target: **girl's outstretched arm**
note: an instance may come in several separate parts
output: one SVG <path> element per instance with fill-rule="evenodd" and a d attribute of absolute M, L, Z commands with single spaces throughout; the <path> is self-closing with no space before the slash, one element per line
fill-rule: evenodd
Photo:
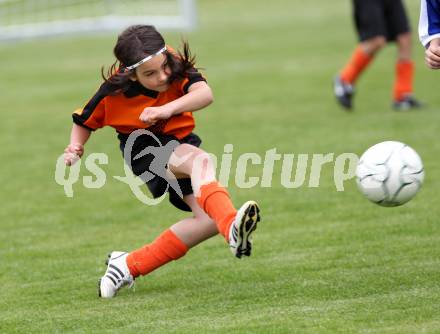
<path fill-rule="evenodd" d="M 71 132 L 70 144 L 66 148 L 64 151 L 64 160 L 66 165 L 70 166 L 76 162 L 83 155 L 84 151 L 84 145 L 90 137 L 91 131 L 83 127 L 73 123 L 73 125 Z"/>
<path fill-rule="evenodd" d="M 159 107 L 149 107 L 144 109 L 139 118 L 141 121 L 153 124 L 159 120 L 163 119 L 167 119 L 174 115 L 176 115 L 186 111 L 197 111 L 207 106 L 213 102 L 213 94 L 211 89 L 206 82 L 202 81 L 195 83 L 190 86 L 187 93 L 179 98 Z"/>

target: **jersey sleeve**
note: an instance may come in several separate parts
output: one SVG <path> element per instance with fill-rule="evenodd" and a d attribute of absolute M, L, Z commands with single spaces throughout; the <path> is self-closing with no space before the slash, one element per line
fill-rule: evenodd
<path fill-rule="evenodd" d="M 187 74 L 187 76 L 182 82 L 180 87 L 184 94 L 187 94 L 188 92 L 189 87 L 193 84 L 197 82 L 203 81 L 206 82 L 206 80 L 202 75 L 201 73 L 196 70 L 195 68 Z"/>
<path fill-rule="evenodd" d="M 421 0 L 420 14 L 419 25 L 419 37 L 421 42 L 426 48 L 432 39 L 440 38 L 440 0 Z"/>
<path fill-rule="evenodd" d="M 105 100 L 106 94 L 104 93 L 105 89 L 103 84 L 98 91 L 90 100 L 85 106 L 84 108 L 75 110 L 73 114 L 72 113 L 73 122 L 78 125 L 82 126 L 92 131 L 93 131 L 104 126 L 105 112 Z"/>

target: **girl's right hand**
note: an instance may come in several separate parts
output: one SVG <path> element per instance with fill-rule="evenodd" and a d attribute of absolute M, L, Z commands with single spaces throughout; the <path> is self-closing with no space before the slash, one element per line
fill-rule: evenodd
<path fill-rule="evenodd" d="M 80 159 L 84 152 L 84 147 L 82 144 L 76 143 L 74 144 L 69 144 L 64 151 L 64 161 L 67 166 L 70 166 L 77 162 Z"/>

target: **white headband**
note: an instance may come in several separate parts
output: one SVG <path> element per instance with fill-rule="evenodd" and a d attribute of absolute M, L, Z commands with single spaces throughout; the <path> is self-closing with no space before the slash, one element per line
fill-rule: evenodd
<path fill-rule="evenodd" d="M 128 70 L 132 70 L 136 68 L 146 62 L 153 58 L 153 57 L 158 55 L 166 51 L 167 50 L 166 46 L 165 46 L 154 54 L 148 56 L 136 63 L 130 66 L 127 66 L 126 69 Z"/>

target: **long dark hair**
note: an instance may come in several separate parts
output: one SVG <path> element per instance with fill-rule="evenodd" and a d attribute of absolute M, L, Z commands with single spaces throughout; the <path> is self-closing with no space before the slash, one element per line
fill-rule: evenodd
<path fill-rule="evenodd" d="M 110 85 L 114 91 L 126 91 L 129 87 L 131 82 L 129 78 L 135 70 L 126 70 L 126 67 L 135 64 L 144 58 L 157 52 L 165 46 L 165 42 L 161 34 L 152 25 L 133 25 L 124 30 L 118 37 L 114 50 L 114 54 L 117 60 L 105 71 L 103 66 L 101 72 L 104 81 Z M 187 41 L 183 41 L 183 51 L 178 51 L 174 54 L 168 50 L 163 53 L 167 59 L 167 63 L 171 70 L 171 74 L 169 80 L 170 83 L 176 80 L 182 79 L 195 70 L 195 56 L 192 55 Z"/>

